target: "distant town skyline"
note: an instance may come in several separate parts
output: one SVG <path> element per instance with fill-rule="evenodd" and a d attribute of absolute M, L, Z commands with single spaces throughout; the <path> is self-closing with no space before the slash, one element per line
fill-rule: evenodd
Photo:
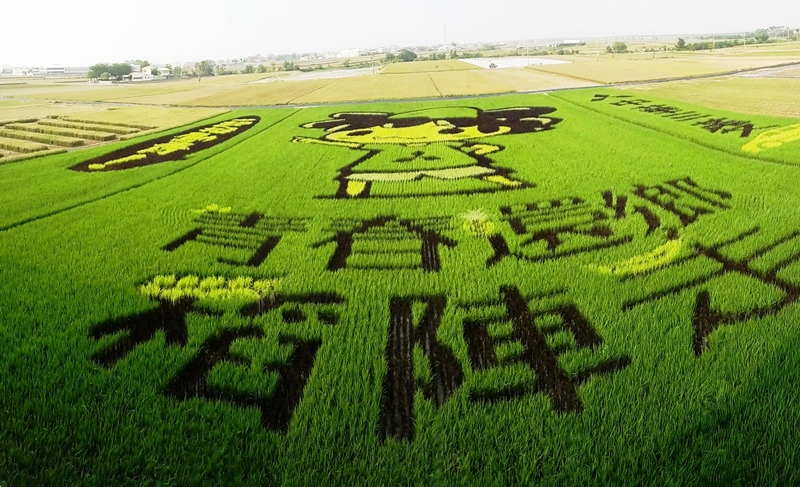
<path fill-rule="evenodd" d="M 0 65 L 44 65 L 51 64 L 87 66 L 102 62 L 117 62 L 129 59 L 141 59 L 160 64 L 207 59 L 241 58 L 249 55 L 338 51 L 350 48 L 370 48 L 388 46 L 438 45 L 446 42 L 467 43 L 523 39 L 563 38 L 568 39 L 619 36 L 651 36 L 752 31 L 757 28 L 779 25 L 797 27 L 800 22 L 800 6 L 783 1 L 767 0 L 756 3 L 740 0 L 702 2 L 678 0 L 646 7 L 634 0 L 601 3 L 578 0 L 565 4 L 496 0 L 490 2 L 470 0 L 430 2 L 415 0 L 391 3 L 357 0 L 286 2 L 278 4 L 233 0 L 226 2 L 194 2 L 187 0 L 143 0 L 131 3 L 110 3 L 98 0 L 73 0 L 69 2 L 49 0 L 13 2 L 3 7 L 3 22 L 0 31 Z"/>

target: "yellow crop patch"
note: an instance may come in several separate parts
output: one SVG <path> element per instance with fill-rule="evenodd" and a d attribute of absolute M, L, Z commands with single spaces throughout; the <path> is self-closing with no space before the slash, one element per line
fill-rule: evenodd
<path fill-rule="evenodd" d="M 665 265 L 671 262 L 679 253 L 683 244 L 680 239 L 671 240 L 648 253 L 636 256 L 629 259 L 612 264 L 606 265 L 591 265 L 590 268 L 603 274 L 621 276 L 641 274 Z"/>
<path fill-rule="evenodd" d="M 484 179 L 496 183 L 503 185 L 501 186 L 513 187 L 520 186 L 522 183 L 518 181 L 514 181 L 509 179 L 504 176 L 498 175 L 492 175 L 494 176 L 489 176 Z"/>
<path fill-rule="evenodd" d="M 746 152 L 756 154 L 763 151 L 779 147 L 784 144 L 800 140 L 800 124 L 796 124 L 788 126 L 777 128 L 760 134 L 753 140 L 743 146 L 742 150 Z"/>
<path fill-rule="evenodd" d="M 347 185 L 347 194 L 352 197 L 356 196 L 362 193 L 366 186 L 366 181 L 349 181 Z"/>

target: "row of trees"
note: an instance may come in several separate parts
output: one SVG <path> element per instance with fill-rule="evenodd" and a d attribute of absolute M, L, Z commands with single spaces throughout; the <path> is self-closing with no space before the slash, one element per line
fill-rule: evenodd
<path fill-rule="evenodd" d="M 752 44 L 757 43 L 766 43 L 770 41 L 770 37 L 769 32 L 765 29 L 758 29 L 751 38 L 746 33 L 743 40 L 737 36 L 726 36 L 722 37 L 718 40 L 705 41 L 694 43 L 687 43 L 684 38 L 679 38 L 675 46 L 675 50 L 682 51 L 709 50 L 717 48 L 725 48 L 738 46 L 748 42 Z"/>
<path fill-rule="evenodd" d="M 456 49 L 452 49 L 449 53 L 441 52 L 435 52 L 428 55 L 427 60 L 443 60 L 448 59 L 471 58 L 482 57 L 483 55 L 480 51 L 476 52 L 466 52 L 459 54 Z M 410 49 L 402 49 L 398 54 L 387 53 L 385 57 L 385 62 L 410 62 L 418 59 L 418 55 Z"/>
<path fill-rule="evenodd" d="M 479 58 L 484 57 L 484 52 L 490 49 L 483 48 L 473 52 L 467 51 L 459 53 L 456 49 L 452 49 L 449 53 L 441 52 L 433 52 L 424 57 L 420 58 L 417 54 L 408 49 L 404 49 L 397 54 L 387 53 L 384 60 L 387 62 L 410 62 L 418 59 L 436 61 L 437 60 L 473 58 Z M 535 56 L 541 56 L 555 54 L 564 55 L 577 54 L 581 51 L 568 49 L 561 49 L 549 51 L 545 50 L 538 50 L 528 51 L 518 50 L 503 54 L 509 56 L 522 56 L 526 55 Z M 628 52 L 626 43 L 618 42 L 607 48 L 607 52 L 612 53 L 623 53 Z"/>
<path fill-rule="evenodd" d="M 408 62 L 415 61 L 418 57 L 416 53 L 408 49 L 402 49 L 398 54 L 388 53 L 386 54 L 385 59 L 386 62 Z"/>
<path fill-rule="evenodd" d="M 88 74 L 89 78 L 104 80 L 121 80 L 133 72 L 132 64 L 138 64 L 144 67 L 150 66 L 150 62 L 137 60 L 129 62 L 111 64 L 107 63 L 99 63 L 91 66 Z M 185 70 L 180 66 L 165 65 L 171 76 L 176 77 L 187 75 L 202 77 L 208 76 L 235 74 L 235 71 L 229 70 L 223 65 L 219 65 L 212 60 L 204 60 L 195 63 L 194 69 Z M 266 73 L 270 71 L 291 71 L 300 69 L 294 62 L 286 60 L 281 65 L 273 61 L 269 67 L 262 64 L 257 66 L 247 65 L 239 72 L 246 74 L 257 73 Z M 159 75 L 160 71 L 156 68 L 151 68 L 152 75 Z"/>
<path fill-rule="evenodd" d="M 244 74 L 261 73 L 266 73 L 272 71 L 292 71 L 301 69 L 292 61 L 286 60 L 280 65 L 273 61 L 268 68 L 265 64 L 254 66 L 249 64 L 244 67 L 240 72 Z M 222 65 L 217 65 L 213 60 L 204 60 L 195 64 L 195 70 L 194 74 L 198 76 L 227 75 L 236 73 L 228 69 Z"/>
<path fill-rule="evenodd" d="M 618 41 L 612 45 L 606 46 L 606 52 L 611 54 L 612 53 L 616 53 L 620 54 L 629 52 L 626 43 Z"/>
<path fill-rule="evenodd" d="M 94 65 L 89 68 L 88 77 L 93 79 L 110 80 L 120 80 L 126 76 L 130 75 L 133 71 L 132 64 L 137 64 L 143 67 L 151 66 L 148 61 L 135 60 L 130 62 L 116 63 L 112 64 L 106 63 L 99 63 Z M 154 67 L 151 69 L 152 75 L 159 75 L 160 71 Z M 169 64 L 166 68 L 171 68 Z"/>
<path fill-rule="evenodd" d="M 104 80 L 114 79 L 119 80 L 132 73 L 132 66 L 128 63 L 117 63 L 113 64 L 99 63 L 90 67 L 88 75 L 89 78 L 94 78 Z"/>

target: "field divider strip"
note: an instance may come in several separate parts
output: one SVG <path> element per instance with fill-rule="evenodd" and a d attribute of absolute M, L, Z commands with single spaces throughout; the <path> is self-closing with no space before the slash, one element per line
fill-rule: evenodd
<path fill-rule="evenodd" d="M 436 83 L 430 73 L 428 76 L 432 83 L 434 88 L 435 88 L 440 97 L 444 98 L 444 96 L 441 91 L 436 84 Z"/>
<path fill-rule="evenodd" d="M 100 201 L 107 199 L 120 194 L 140 188 L 154 182 L 159 181 L 193 167 L 200 163 L 212 158 L 219 154 L 219 152 L 209 157 L 201 158 L 194 162 L 169 173 L 111 193 L 107 194 L 63 208 L 7 225 L 0 228 L 0 233 L 20 227 L 27 224 L 47 218 Z M 272 127 L 281 123 L 297 113 L 300 109 L 294 109 L 290 114 L 266 126 L 260 130 L 252 133 L 248 135 L 229 147 L 228 149 L 236 146 L 252 137 L 257 135 Z M 192 125 L 196 124 L 197 122 L 192 123 Z M 247 134 L 246 131 L 243 135 Z"/>
<path fill-rule="evenodd" d="M 308 96 L 321 90 L 328 87 L 336 81 L 336 79 L 331 79 L 328 83 L 324 85 L 303 94 L 295 97 L 289 100 L 286 104 L 287 105 L 292 104 L 295 100 Z"/>
<path fill-rule="evenodd" d="M 731 156 L 743 159 L 752 162 L 758 162 L 768 164 L 774 164 L 783 166 L 800 167 L 800 160 L 796 163 L 785 162 L 749 156 L 727 148 L 717 146 L 697 139 L 689 135 L 682 135 L 647 124 L 633 121 L 618 115 L 607 113 L 558 96 L 557 94 L 550 94 L 555 98 L 579 108 L 616 120 L 626 123 L 631 124 L 644 129 L 649 130 L 684 141 Z"/>
<path fill-rule="evenodd" d="M 543 73 L 548 75 L 552 75 L 556 77 L 561 77 L 569 79 L 576 80 L 584 82 L 588 82 L 600 85 L 614 84 L 609 82 L 573 75 L 571 74 L 549 71 L 542 69 L 536 69 L 540 67 L 533 66 L 529 66 L 525 68 L 532 71 L 539 73 Z"/>

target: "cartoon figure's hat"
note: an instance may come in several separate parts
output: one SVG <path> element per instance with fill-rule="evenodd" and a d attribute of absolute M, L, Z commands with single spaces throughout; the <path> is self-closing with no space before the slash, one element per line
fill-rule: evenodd
<path fill-rule="evenodd" d="M 421 119 L 442 120 L 465 119 L 476 119 L 482 111 L 472 107 L 466 107 L 460 106 L 458 107 L 443 107 L 429 108 L 401 113 L 390 116 L 388 120 Z"/>
<path fill-rule="evenodd" d="M 427 123 L 434 121 L 445 120 L 456 127 L 465 127 L 477 125 L 480 131 L 487 134 L 497 131 L 500 126 L 509 126 L 511 134 L 535 132 L 551 129 L 562 120 L 548 115 L 557 110 L 553 107 L 539 106 L 506 108 L 502 109 L 484 110 L 472 107 L 458 106 L 446 107 L 428 108 L 396 114 L 376 112 L 343 112 L 332 114 L 328 120 L 306 123 L 301 126 L 307 128 L 324 129 L 328 132 L 362 129 L 390 124 L 396 127 L 408 127 Z"/>

